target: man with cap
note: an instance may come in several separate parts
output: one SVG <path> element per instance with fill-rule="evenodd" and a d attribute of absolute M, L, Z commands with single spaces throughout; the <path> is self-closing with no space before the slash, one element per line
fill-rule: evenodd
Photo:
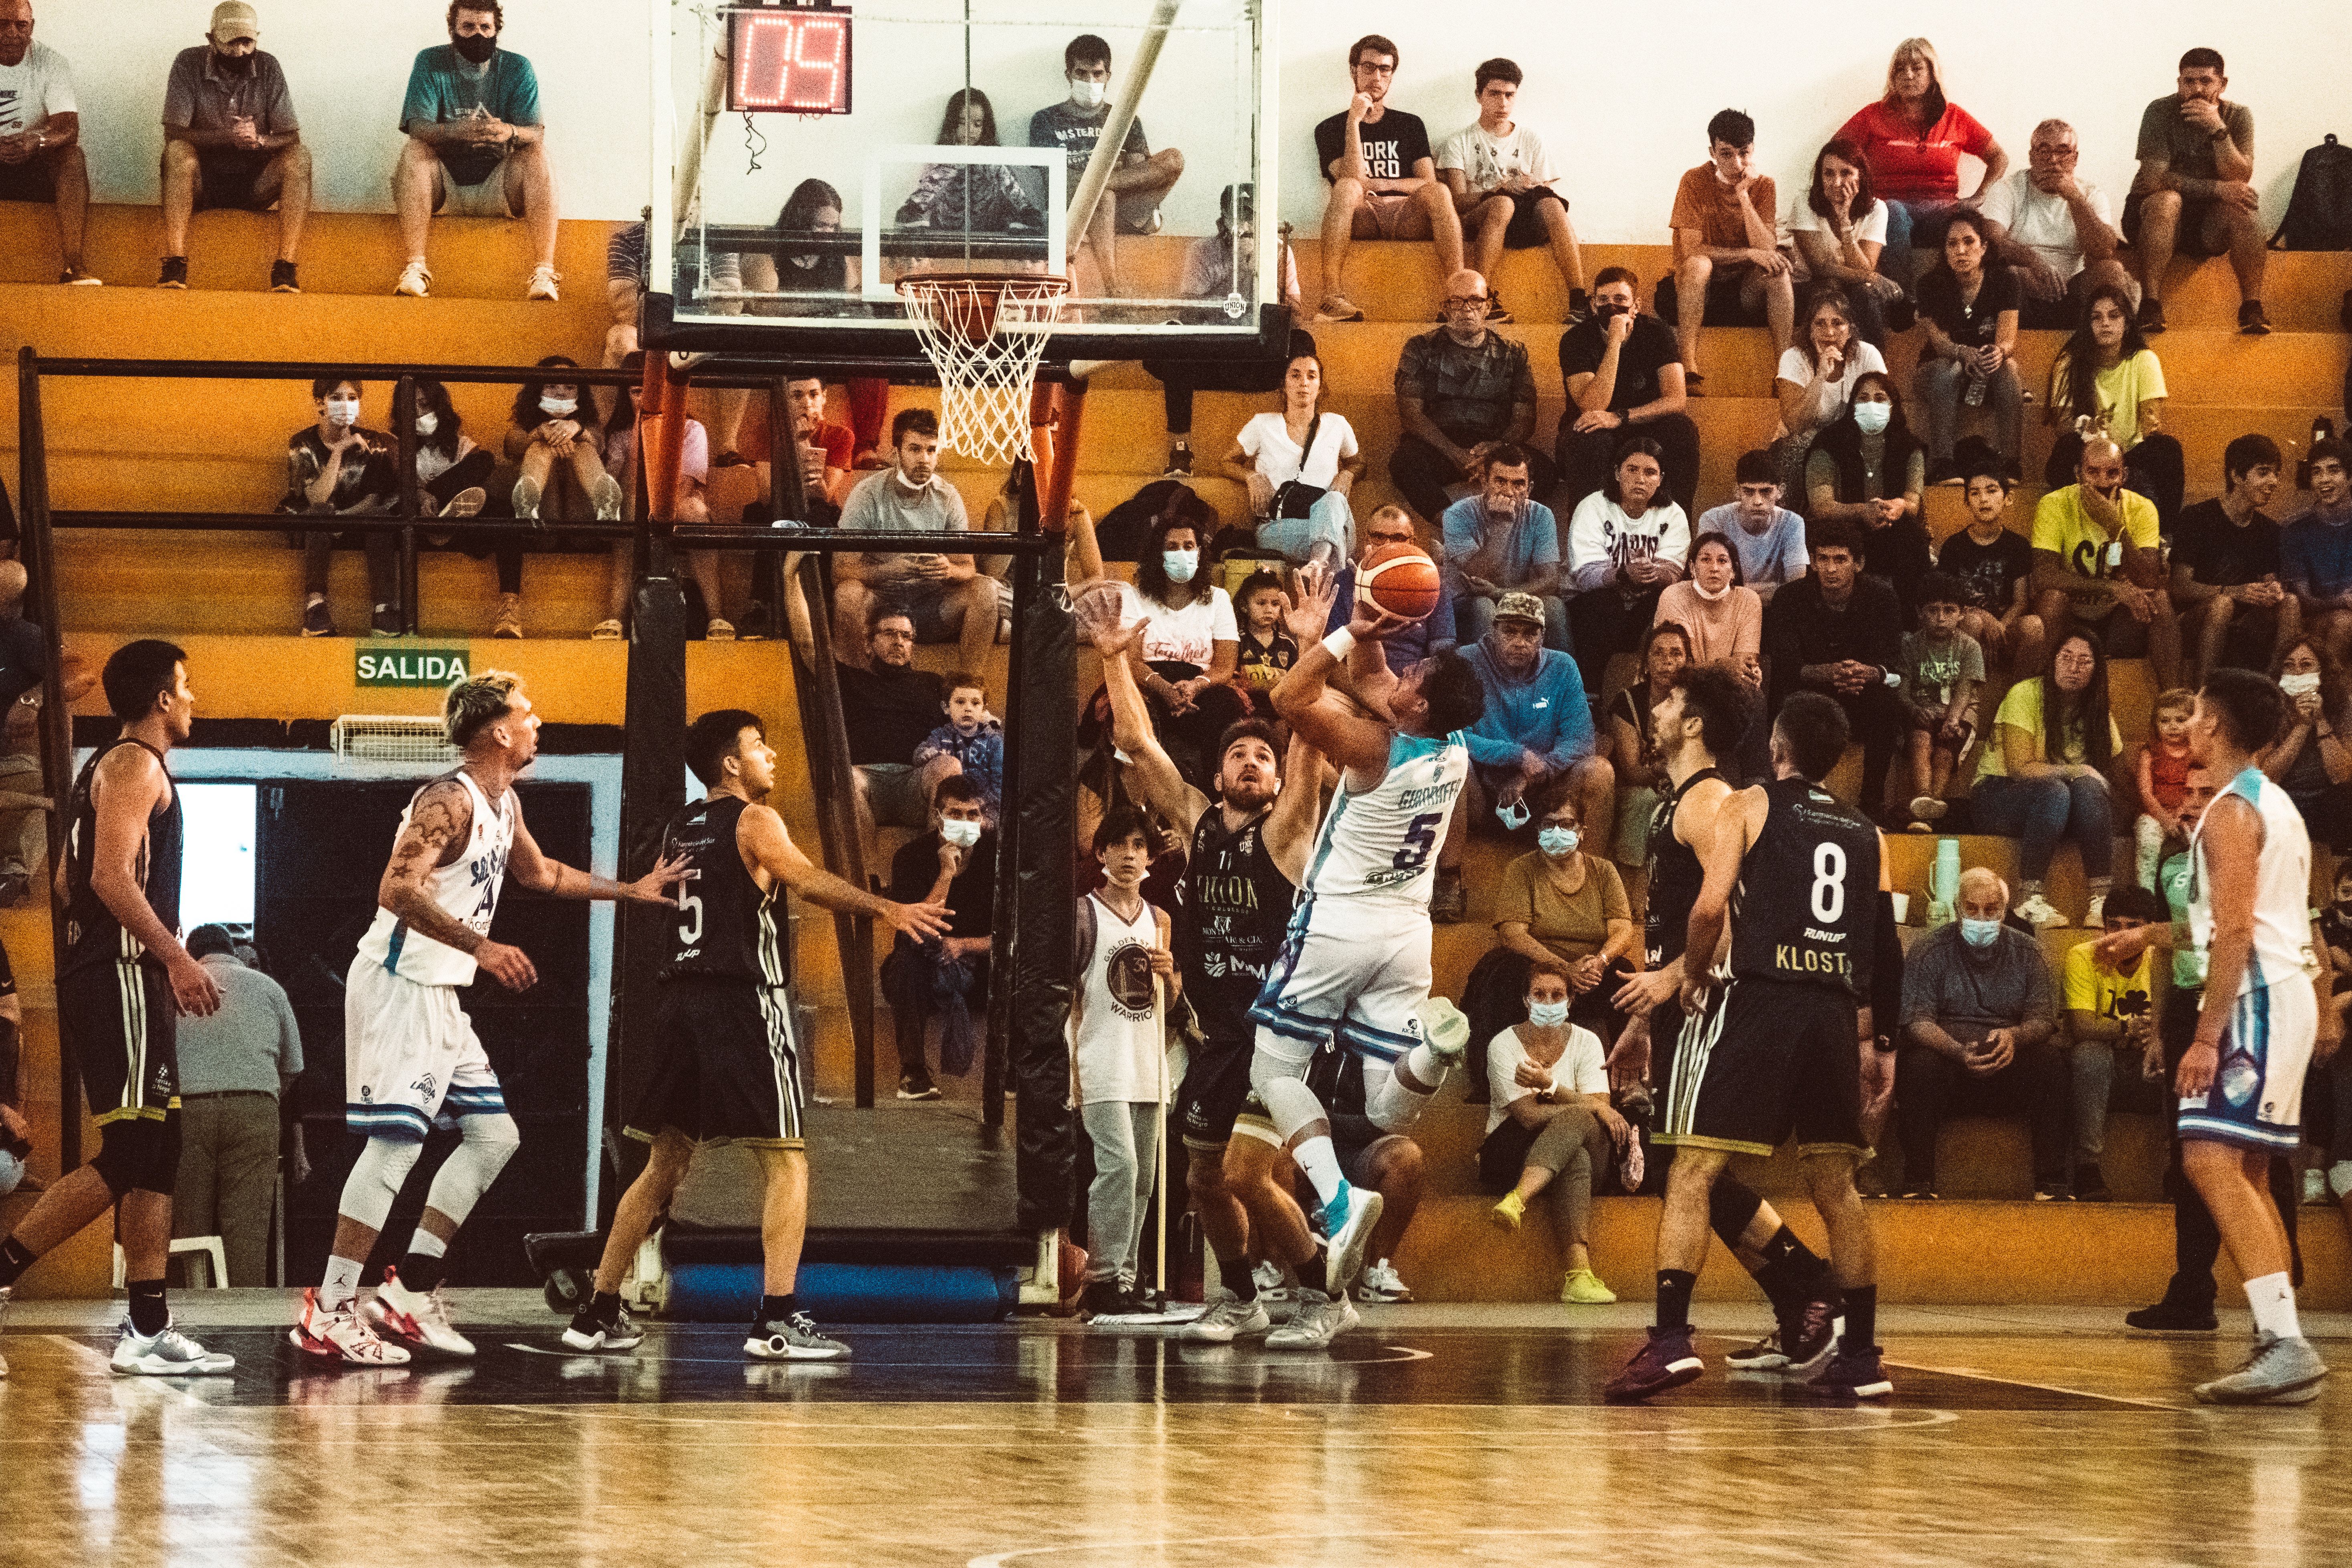
<path fill-rule="evenodd" d="M 56 211 L 63 268 L 58 282 L 68 285 L 98 285 L 102 280 L 83 271 L 83 252 L 89 193 L 87 160 L 79 143 L 79 114 L 71 68 L 62 55 L 33 39 L 35 19 L 31 0 L 0 0 L 0 69 L 12 91 L 0 97 L 0 201 L 50 204 Z"/>
<path fill-rule="evenodd" d="M 223 1239 L 230 1287 L 266 1286 L 268 1241 L 280 1146 L 280 1100 L 304 1068 L 301 1042 L 288 995 L 276 981 L 238 961 L 230 931 L 217 924 L 205 924 L 190 932 L 185 946 L 213 979 L 221 997 L 220 1008 L 209 1016 L 184 1016 L 178 1022 L 183 1141 L 173 1214 L 175 1237 L 218 1236 Z M 306 1172 L 297 1126 L 294 1148 L 295 1181 Z"/>
<path fill-rule="evenodd" d="M 187 236 L 193 213 L 205 210 L 278 211 L 278 251 L 270 271 L 271 291 L 299 293 L 295 261 L 310 205 L 311 165 L 309 150 L 302 143 L 286 79 L 276 58 L 258 49 L 258 15 L 247 0 L 224 0 L 213 9 L 206 45 L 181 50 L 171 67 L 164 100 L 162 183 L 165 247 L 157 286 L 170 290 L 187 288 Z"/>

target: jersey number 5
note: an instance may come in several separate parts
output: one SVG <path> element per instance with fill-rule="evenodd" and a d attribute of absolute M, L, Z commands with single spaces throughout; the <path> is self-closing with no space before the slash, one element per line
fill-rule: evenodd
<path fill-rule="evenodd" d="M 1839 921 L 1843 912 L 1845 897 L 1843 884 L 1847 867 L 1846 856 L 1842 847 L 1832 842 L 1823 842 L 1817 846 L 1813 858 L 1814 879 L 1811 886 L 1811 910 L 1815 920 L 1824 926 Z"/>
<path fill-rule="evenodd" d="M 1413 817 L 1403 831 L 1404 845 L 1393 857 L 1393 868 L 1400 870 L 1414 870 L 1424 865 L 1437 847 L 1437 836 L 1434 830 L 1444 815 L 1440 813 L 1425 813 Z"/>
<path fill-rule="evenodd" d="M 679 939 L 682 945 L 691 947 L 700 942 L 703 928 L 703 902 L 698 896 L 685 895 L 679 899 L 679 907 L 689 918 L 679 925 Z"/>

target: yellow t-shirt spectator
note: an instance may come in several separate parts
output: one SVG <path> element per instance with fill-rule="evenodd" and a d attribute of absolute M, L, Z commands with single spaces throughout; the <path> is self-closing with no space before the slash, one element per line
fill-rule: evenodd
<path fill-rule="evenodd" d="M 2047 493 L 2038 504 L 2031 541 L 2032 550 L 2056 552 L 2070 572 L 2086 578 L 2104 581 L 2119 575 L 2131 551 L 2158 546 L 2158 515 L 2154 502 L 2128 489 L 2118 490 L 2115 503 L 2123 516 L 2122 534 L 2112 542 L 2105 528 L 2092 519 L 2082 505 L 2080 485 L 2071 485 Z M 2095 605 L 2076 601 L 2070 608 L 2077 619 L 2101 619 L 2115 608 L 2114 601 Z M 2110 547 L 2119 542 L 2121 552 Z"/>
<path fill-rule="evenodd" d="M 1975 778 L 2008 776 L 2006 758 L 2000 732 L 2001 726 L 2014 726 L 2033 738 L 2037 752 L 2041 752 L 2043 733 L 2042 689 L 2044 677 L 2021 680 L 2011 688 L 1997 711 L 1994 733 L 1981 751 Z M 2085 740 L 2078 724 L 2066 732 L 2063 754 L 2055 758 L 2038 756 L 2036 760 L 2078 765 L 2087 762 Z M 2120 756 L 2124 749 L 2120 731 L 2110 713 L 2110 757 Z"/>
<path fill-rule="evenodd" d="M 2135 968 L 2126 974 L 2116 973 L 2097 963 L 2094 942 L 2086 941 L 2067 951 L 2063 967 L 2063 1008 L 2070 1013 L 2088 1013 L 2104 1019 L 2120 1023 L 2147 1011 L 2151 1004 L 2151 952 L 2143 952 Z"/>
<path fill-rule="evenodd" d="M 2165 399 L 2168 395 L 2158 356 L 2150 350 L 2144 350 L 2095 374 L 2095 383 L 2097 410 L 2074 409 L 2074 414 L 2104 413 L 2107 417 L 2107 434 L 2126 454 L 2139 443 L 2138 409 L 2143 402 Z M 2053 366 L 2050 383 L 2051 405 L 2064 411 L 2071 402 L 2071 356 L 2062 352 Z"/>

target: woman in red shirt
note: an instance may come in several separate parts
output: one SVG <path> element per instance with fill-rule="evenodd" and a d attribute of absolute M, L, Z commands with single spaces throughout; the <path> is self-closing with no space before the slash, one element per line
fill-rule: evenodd
<path fill-rule="evenodd" d="M 1936 50 L 1927 39 L 1914 37 L 1898 43 L 1891 58 L 1884 98 L 1854 114 L 1837 134 L 1858 144 L 1866 156 L 1877 195 L 1888 204 L 1888 224 L 1880 271 L 1907 288 L 1914 279 L 1913 240 L 1933 248 L 1940 244 L 1939 220 L 1956 205 L 1972 206 L 2007 172 L 2009 158 L 1987 129 L 1944 96 Z M 1963 200 L 1958 194 L 1958 161 L 1963 153 L 1979 159 L 1986 168 L 1976 192 Z"/>

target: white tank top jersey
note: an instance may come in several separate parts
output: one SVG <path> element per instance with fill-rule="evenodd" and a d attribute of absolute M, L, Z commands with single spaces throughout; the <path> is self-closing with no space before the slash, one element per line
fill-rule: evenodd
<path fill-rule="evenodd" d="M 2209 959 L 2213 932 L 2210 875 L 2207 868 L 2203 825 L 2221 800 L 2234 796 L 2251 803 L 2260 816 L 2263 837 L 2256 876 L 2252 952 L 2239 988 L 2239 995 L 2291 980 L 2303 982 L 2317 973 L 2309 919 L 2310 844 L 2301 813 L 2284 789 L 2253 767 L 2235 777 L 2200 819 L 2192 843 L 2189 906 L 2192 939 L 2201 960 Z"/>
<path fill-rule="evenodd" d="M 1302 885 L 1303 902 L 1325 899 L 1427 911 L 1436 868 L 1436 856 L 1469 772 L 1469 752 L 1459 731 L 1440 739 L 1398 734 L 1391 739 L 1387 773 L 1375 787 L 1360 795 L 1349 791 L 1344 775 L 1322 823 Z"/>
<path fill-rule="evenodd" d="M 487 934 L 493 919 L 519 821 L 516 793 L 509 787 L 494 808 L 475 781 L 462 770 L 451 774 L 467 790 L 473 809 L 466 850 L 455 862 L 436 868 L 427 876 L 426 889 L 437 907 L 477 933 Z M 390 910 L 379 906 L 373 922 L 360 942 L 359 952 L 396 975 L 422 984 L 458 986 L 473 983 L 478 967 L 474 957 L 416 931 Z M 416 803 L 414 795 L 400 820 L 404 832 Z"/>
<path fill-rule="evenodd" d="M 1095 936 L 1087 964 L 1080 982 L 1083 1000 L 1073 1043 L 1079 1096 L 1085 1103 L 1151 1102 L 1161 1093 L 1160 1056 L 1163 1043 L 1153 1024 L 1153 982 L 1150 953 L 1158 940 L 1155 908 L 1146 902 L 1133 921 L 1122 919 L 1095 893 L 1087 895 L 1094 905 Z"/>

